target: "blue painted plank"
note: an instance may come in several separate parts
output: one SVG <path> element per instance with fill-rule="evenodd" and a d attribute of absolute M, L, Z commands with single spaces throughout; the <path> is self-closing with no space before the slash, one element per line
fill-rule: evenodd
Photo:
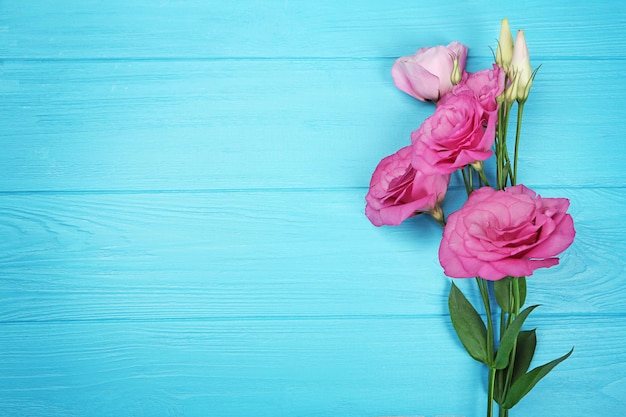
<path fill-rule="evenodd" d="M 534 64 L 543 63 L 527 113 L 521 178 L 544 194 L 570 197 L 579 237 L 559 267 L 529 279 L 530 301 L 544 304 L 528 323 L 540 329 L 539 361 L 548 361 L 576 344 L 575 355 L 555 370 L 517 409 L 514 415 L 624 415 L 626 386 L 623 275 L 626 231 L 621 217 L 625 202 L 624 166 L 616 155 L 624 154 L 622 101 L 626 4 L 615 1 L 502 2 L 487 6 L 461 0 L 438 4 L 405 0 L 390 4 L 371 0 L 358 3 L 308 2 L 119 1 L 13 2 L 0 0 L 0 116 L 4 122 L 0 137 L 0 227 L 4 238 L 0 255 L 0 414 L 12 415 L 197 415 L 262 416 L 483 414 L 484 376 L 465 356 L 444 315 L 447 283 L 435 258 L 440 229 L 420 218 L 400 228 L 373 228 L 363 216 L 363 194 L 377 160 L 407 143 L 408 135 L 432 109 L 396 91 L 388 74 L 392 60 L 425 45 L 459 39 L 471 47 L 470 69 L 487 66 L 501 16 L 526 29 Z"/>
<path fill-rule="evenodd" d="M 178 321 L 130 321 L 58 322 L 11 325 L 3 324 L 0 334 L 0 369 L 0 412 L 4 415 L 68 416 L 159 415 L 258 417 L 339 415 L 349 417 L 396 415 L 450 415 L 477 416 L 484 414 L 484 375 L 480 364 L 470 360 L 457 340 L 447 319 L 436 317 L 408 319 L 370 319 Z M 537 365 L 560 355 L 575 345 L 574 355 L 554 370 L 514 410 L 515 415 L 546 415 L 581 417 L 591 415 L 618 415 L 626 409 L 623 393 L 626 386 L 626 353 L 622 347 L 626 332 L 622 319 L 586 316 L 534 321 L 532 325 L 540 325 L 538 333 Z"/>
<path fill-rule="evenodd" d="M 436 257 L 442 229 L 430 218 L 415 218 L 398 228 L 374 228 L 363 215 L 365 189 L 326 191 L 111 194 L 61 194 L 3 195 L 0 199 L 0 225 L 4 238 L 1 263 L 0 321 L 94 320 L 105 319 L 195 319 L 275 317 L 325 317 L 445 315 L 448 284 Z M 626 203 L 626 191 L 611 189 L 538 189 L 545 196 L 570 197 L 578 236 L 573 246 L 563 256 L 561 266 L 538 272 L 529 282 L 529 303 L 544 304 L 536 314 L 625 313 L 625 287 L 617 277 L 625 270 L 626 232 L 624 222 L 615 222 L 614 216 Z M 460 285 L 474 291 L 473 280 Z"/>
<path fill-rule="evenodd" d="M 0 4 L 0 56 L 13 59 L 30 58 L 68 59 L 101 58 L 139 58 L 292 57 L 391 57 L 405 55 L 423 45 L 446 44 L 455 39 L 467 44 L 483 57 L 491 56 L 488 46 L 496 48 L 500 18 L 509 17 L 513 28 L 526 28 L 533 53 L 545 60 L 554 57 L 593 57 L 614 58 L 626 51 L 626 28 L 623 17 L 626 13 L 626 5 L 621 1 L 590 2 L 586 0 L 524 1 L 507 0 L 489 4 L 459 0 L 440 2 L 405 0 L 390 3 L 371 0 L 354 3 L 325 0 L 314 2 L 301 0 L 278 2 L 199 0 L 192 1 L 112 0 L 105 2 L 94 0 L 65 0 L 62 7 L 55 0 L 42 0 L 28 3 L 4 0 Z"/>
<path fill-rule="evenodd" d="M 410 143 L 409 136 L 433 110 L 433 106 L 418 102 L 395 88 L 390 75 L 392 60 L 360 61 L 266 61 L 253 63 L 244 60 L 209 62 L 139 62 L 87 63 L 82 62 L 8 63 L 4 65 L 0 114 L 8 122 L 0 133 L 3 150 L 0 172 L 0 190 L 183 190 L 265 188 L 325 188 L 366 186 L 379 159 Z M 624 106 L 593 105 L 589 103 L 618 103 L 626 93 L 626 86 L 622 81 L 622 61 L 586 61 L 548 61 L 541 69 L 526 107 L 519 177 L 531 185 L 626 186 L 626 170 L 620 159 L 608 155 L 626 153 L 622 132 L 626 130 Z M 473 70 L 490 65 L 488 60 L 472 63 Z"/>

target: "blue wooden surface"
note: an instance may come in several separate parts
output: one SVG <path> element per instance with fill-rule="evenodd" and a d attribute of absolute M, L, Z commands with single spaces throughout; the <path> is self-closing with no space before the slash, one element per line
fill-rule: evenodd
<path fill-rule="evenodd" d="M 470 46 L 469 70 L 489 66 L 501 17 L 509 17 L 513 28 L 525 28 L 533 65 L 543 64 L 526 107 L 520 174 L 522 181 L 544 195 L 570 197 L 578 235 L 559 266 L 529 278 L 529 302 L 543 304 L 527 322 L 538 329 L 537 364 L 563 354 L 574 344 L 574 355 L 558 367 L 513 410 L 512 416 L 622 416 L 626 414 L 626 291 L 623 277 L 626 253 L 624 139 L 626 125 L 624 66 L 626 59 L 626 4 L 620 1 L 488 2 L 363 1 L 359 2 L 83 0 L 17 2 L 0 0 L 0 243 L 0 416 L 281 416 L 484 415 L 484 370 L 469 360 L 454 335 L 445 310 L 449 284 L 436 260 L 441 230 L 427 219 L 413 218 L 400 228 L 373 228 L 362 213 L 370 175 L 379 159 L 407 144 L 408 136 L 433 109 L 396 90 L 388 73 L 394 59 L 423 47 L 458 40 Z M 448 208 L 458 205 L 464 192 L 454 183 Z M 460 282 L 471 295 L 472 283 Z"/>

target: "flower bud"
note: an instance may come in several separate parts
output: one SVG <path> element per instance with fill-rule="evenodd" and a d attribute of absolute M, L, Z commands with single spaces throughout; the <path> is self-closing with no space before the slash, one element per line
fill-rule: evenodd
<path fill-rule="evenodd" d="M 499 39 L 498 43 L 498 47 L 496 53 L 496 64 L 502 68 L 506 71 L 508 71 L 513 55 L 514 46 L 511 31 L 509 25 L 508 19 L 506 18 L 502 20 Z"/>
<path fill-rule="evenodd" d="M 459 59 L 457 55 L 455 55 L 453 59 L 453 68 L 451 73 L 450 80 L 453 86 L 458 84 L 461 81 L 462 77 L 462 73 L 459 66 Z"/>
<path fill-rule="evenodd" d="M 430 210 L 429 213 L 437 222 L 443 226 L 445 226 L 445 215 L 439 203 L 436 206 Z"/>
<path fill-rule="evenodd" d="M 470 164 L 472 168 L 478 172 L 482 172 L 484 166 L 483 161 L 478 160 Z"/>
<path fill-rule="evenodd" d="M 511 103 L 518 99 L 519 83 L 519 74 L 515 74 L 510 85 L 505 89 L 504 94 L 504 98 L 507 103 Z"/>
<path fill-rule="evenodd" d="M 519 30 L 517 33 L 513 54 L 509 71 L 509 78 L 518 77 L 519 79 L 518 84 L 517 99 L 522 102 L 527 99 L 533 79 L 533 72 L 530 63 L 529 54 L 523 30 Z"/>

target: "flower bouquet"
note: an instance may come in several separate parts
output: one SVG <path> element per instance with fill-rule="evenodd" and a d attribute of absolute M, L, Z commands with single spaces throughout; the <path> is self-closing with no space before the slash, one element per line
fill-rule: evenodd
<path fill-rule="evenodd" d="M 573 351 L 529 371 L 536 345 L 536 331 L 522 329 L 525 320 L 537 306 L 524 307 L 526 296 L 526 278 L 539 268 L 546 268 L 559 264 L 558 255 L 572 244 L 575 234 L 572 217 L 567 212 L 570 203 L 566 198 L 543 198 L 518 181 L 517 175 L 523 113 L 537 70 L 533 72 L 523 30 L 518 31 L 514 43 L 507 19 L 503 19 L 493 67 L 473 73 L 464 70 L 469 48 L 456 41 L 448 45 L 420 49 L 414 55 L 396 59 L 391 71 L 395 86 L 419 100 L 435 103 L 435 110 L 411 136 L 411 144 L 384 158 L 375 169 L 366 198 L 366 215 L 375 226 L 398 225 L 411 216 L 426 213 L 443 226 L 443 233 L 438 256 L 447 277 L 475 279 L 485 311 L 482 316 L 453 282 L 448 299 L 451 322 L 461 342 L 471 357 L 487 367 L 487 417 L 493 416 L 494 401 L 499 407 L 499 416 L 504 416 L 551 370 L 570 355 Z M 446 217 L 441 205 L 453 174 L 461 176 L 468 198 L 461 208 Z M 487 170 L 484 162 L 494 157 L 494 169 Z M 514 136 L 508 136 L 509 124 L 515 128 Z M 508 119 L 516 111 L 514 121 Z"/>

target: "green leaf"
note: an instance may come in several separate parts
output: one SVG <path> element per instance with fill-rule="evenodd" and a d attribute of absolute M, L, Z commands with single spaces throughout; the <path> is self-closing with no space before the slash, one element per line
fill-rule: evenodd
<path fill-rule="evenodd" d="M 513 284 L 516 279 L 519 287 L 519 307 L 523 306 L 526 298 L 526 277 L 520 277 L 518 278 L 509 276 L 494 282 L 494 291 L 498 304 L 502 310 L 509 314 L 513 313 L 513 304 L 511 301 L 511 294 L 513 294 Z"/>
<path fill-rule="evenodd" d="M 494 291 L 496 300 L 498 304 L 503 311 L 507 313 L 511 313 L 510 292 L 510 287 L 511 277 L 506 277 L 499 280 L 494 281 Z"/>
<path fill-rule="evenodd" d="M 487 330 L 485 324 L 476 310 L 454 283 L 452 283 L 448 301 L 450 315 L 453 326 L 460 340 L 467 351 L 472 358 L 489 366 L 492 359 L 487 357 Z"/>
<path fill-rule="evenodd" d="M 536 305 L 527 308 L 520 313 L 506 329 L 502 336 L 496 356 L 494 365 L 496 369 L 502 369 L 508 366 L 512 350 L 515 345 L 522 326 L 528 315 L 538 306 Z"/>
<path fill-rule="evenodd" d="M 514 382 L 527 372 L 535 352 L 536 344 L 536 331 L 534 330 L 521 331 L 517 339 L 517 344 L 512 377 L 512 381 Z"/>
<path fill-rule="evenodd" d="M 568 353 L 548 363 L 536 368 L 520 377 L 510 388 L 502 405 L 502 408 L 509 409 L 516 405 L 533 387 L 557 365 L 569 357 L 572 353 L 574 349 L 572 348 Z"/>
<path fill-rule="evenodd" d="M 511 382 L 514 382 L 527 371 L 534 355 L 536 344 L 536 330 L 528 330 L 526 331 L 521 331 L 518 336 L 515 358 L 511 378 Z M 494 399 L 498 404 L 502 404 L 504 401 L 504 392 L 506 383 L 508 367 L 503 369 L 497 370 L 494 388 Z"/>
<path fill-rule="evenodd" d="M 494 387 L 494 399 L 500 406 L 504 401 L 504 392 L 506 380 L 506 368 L 501 370 L 497 370 L 496 373 Z"/>

